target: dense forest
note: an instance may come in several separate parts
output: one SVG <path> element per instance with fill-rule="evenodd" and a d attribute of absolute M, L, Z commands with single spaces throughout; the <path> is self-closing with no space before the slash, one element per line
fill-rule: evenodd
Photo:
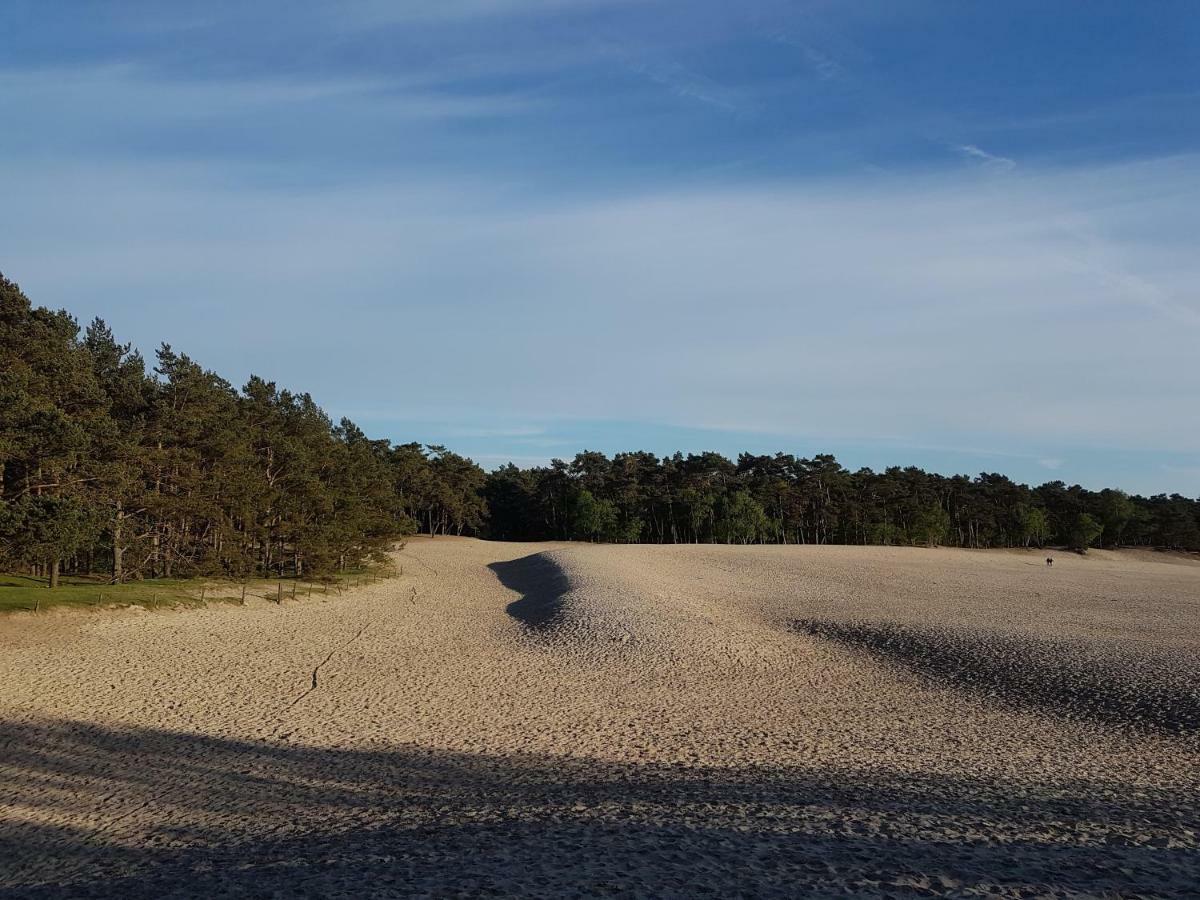
<path fill-rule="evenodd" d="M 947 477 L 910 468 L 848 471 L 831 456 L 741 455 L 736 462 L 717 454 L 583 453 L 528 470 L 509 465 L 488 474 L 472 461 L 441 447 L 372 439 L 346 418 L 335 425 L 308 394 L 296 394 L 254 376 L 240 390 L 164 343 L 152 368 L 99 319 L 83 330 L 67 312 L 35 308 L 15 284 L 0 276 L 0 568 L 46 575 L 54 585 L 62 572 L 103 573 L 115 582 L 148 577 L 287 575 L 317 577 L 375 560 L 406 533 L 467 534 L 506 540 L 578 539 L 623 542 L 833 543 L 950 545 L 963 547 L 1142 546 L 1200 550 L 1200 501 L 1178 495 L 1130 496 L 1114 488 L 1096 492 L 1054 481 L 1032 489 L 998 474 Z"/>
<path fill-rule="evenodd" d="M 716 453 L 676 455 L 661 459 L 645 452 L 619 453 L 612 458 L 586 451 L 569 463 L 556 460 L 547 467 L 522 470 L 510 465 L 488 475 L 485 491 L 489 512 L 488 533 L 494 538 L 520 540 L 563 538 L 627 542 L 675 543 L 680 542 L 935 545 L 981 548 L 1059 545 L 1081 550 L 1094 546 L 1150 546 L 1200 551 L 1200 501 L 1178 495 L 1132 496 L 1114 488 L 1096 492 L 1054 481 L 1032 489 L 1000 474 L 941 476 L 914 467 L 848 471 L 828 454 L 803 459 L 787 454 L 739 456 L 736 463 Z"/>
<path fill-rule="evenodd" d="M 149 577 L 284 575 L 315 577 L 378 559 L 397 538 L 414 531 L 476 533 L 484 527 L 484 473 L 470 461 L 443 448 L 372 440 L 346 418 L 335 425 L 307 394 L 296 394 L 255 376 L 240 390 L 164 343 L 150 373 L 142 357 L 98 319 L 82 332 L 69 314 L 33 307 L 16 285 L 0 276 L 0 568 L 47 575 L 53 587 L 62 571 L 108 574 L 114 582 Z"/>

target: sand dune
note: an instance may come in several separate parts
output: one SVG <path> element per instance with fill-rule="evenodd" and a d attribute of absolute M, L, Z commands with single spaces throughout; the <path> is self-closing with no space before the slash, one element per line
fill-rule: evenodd
<path fill-rule="evenodd" d="M 1200 884 L 1200 565 L 1133 553 L 1060 558 L 1049 571 L 1035 554 L 875 548 L 547 546 L 439 539 L 414 541 L 399 554 L 406 575 L 342 597 L 182 612 L 12 616 L 0 623 L 0 895 L 187 896 L 278 892 L 288 895 L 652 894 L 657 895 L 1180 895 Z"/>

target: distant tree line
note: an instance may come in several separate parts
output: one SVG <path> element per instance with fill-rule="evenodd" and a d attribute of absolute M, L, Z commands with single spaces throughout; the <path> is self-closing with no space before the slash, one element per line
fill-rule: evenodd
<path fill-rule="evenodd" d="M 660 458 L 645 452 L 620 453 L 611 458 L 591 451 L 578 454 L 570 464 L 556 459 L 547 467 L 520 469 L 511 464 L 488 475 L 485 492 L 490 512 L 489 532 L 494 538 L 518 540 L 571 539 L 656 543 L 729 543 L 935 545 L 980 548 L 1062 545 L 1081 550 L 1093 546 L 1149 546 L 1200 551 L 1200 501 L 1175 494 L 1140 498 L 1111 488 L 1097 492 L 1055 481 L 1032 488 L 995 473 L 974 477 L 937 475 L 914 467 L 848 471 L 828 454 L 806 459 L 782 453 L 767 455 L 740 454 L 736 463 L 714 452 Z"/>
<path fill-rule="evenodd" d="M 396 539 L 420 529 L 433 533 L 477 533 L 484 524 L 483 473 L 475 464 L 443 448 L 368 439 L 349 419 L 334 425 L 308 394 L 295 394 L 255 376 L 240 390 L 164 343 L 150 373 L 142 357 L 98 319 L 82 332 L 69 314 L 33 307 L 17 286 L 0 275 L 0 568 L 46 575 L 55 586 L 61 572 L 105 574 L 115 582 L 144 577 L 287 575 L 317 578 L 379 557 Z"/>
<path fill-rule="evenodd" d="M 296 394 L 254 376 L 240 390 L 164 343 L 152 370 L 98 318 L 83 331 L 67 312 L 35 308 L 15 284 L 0 275 L 0 568 L 46 575 L 54 585 L 62 572 L 105 575 L 115 582 L 144 577 L 267 576 L 319 577 L 378 559 L 393 542 L 409 533 L 466 534 L 505 540 L 568 539 L 634 543 L 942 544 L 962 547 L 1143 546 L 1200 550 L 1200 501 L 1175 494 L 1140 497 L 1109 489 L 1096 492 L 1054 481 L 1032 489 L 998 474 L 946 477 L 911 467 L 848 471 L 831 456 L 742 455 L 734 462 L 718 454 L 580 453 L 572 460 L 524 470 L 510 464 L 487 474 L 472 461 L 442 447 L 371 439 L 346 418 L 335 425 L 307 394 Z"/>

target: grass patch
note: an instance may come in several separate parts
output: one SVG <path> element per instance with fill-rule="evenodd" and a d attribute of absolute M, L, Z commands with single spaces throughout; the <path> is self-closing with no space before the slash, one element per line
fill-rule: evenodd
<path fill-rule="evenodd" d="M 196 606 L 211 602 L 238 603 L 255 598 L 276 601 L 335 595 L 393 574 L 387 568 L 352 571 L 316 581 L 301 579 L 252 579 L 245 582 L 229 579 L 203 578 L 181 579 L 150 579 L 110 585 L 103 576 L 62 576 L 58 588 L 50 591 L 47 578 L 0 573 L 0 613 L 41 610 L 57 607 L 141 606 L 148 609 Z"/>

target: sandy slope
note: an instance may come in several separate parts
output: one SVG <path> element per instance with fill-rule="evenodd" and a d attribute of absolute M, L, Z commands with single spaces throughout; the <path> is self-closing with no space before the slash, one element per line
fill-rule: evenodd
<path fill-rule="evenodd" d="M 343 597 L 173 613 L 128 612 L 0 619 L 0 895 L 216 896 L 254 891 L 269 895 L 646 894 L 665 896 L 792 894 L 1184 894 L 1200 882 L 1200 565 L 1148 555 L 1061 556 L 1049 571 L 1035 554 L 868 548 L 601 547 L 498 544 L 441 538 L 415 541 L 399 555 L 406 575 Z"/>

